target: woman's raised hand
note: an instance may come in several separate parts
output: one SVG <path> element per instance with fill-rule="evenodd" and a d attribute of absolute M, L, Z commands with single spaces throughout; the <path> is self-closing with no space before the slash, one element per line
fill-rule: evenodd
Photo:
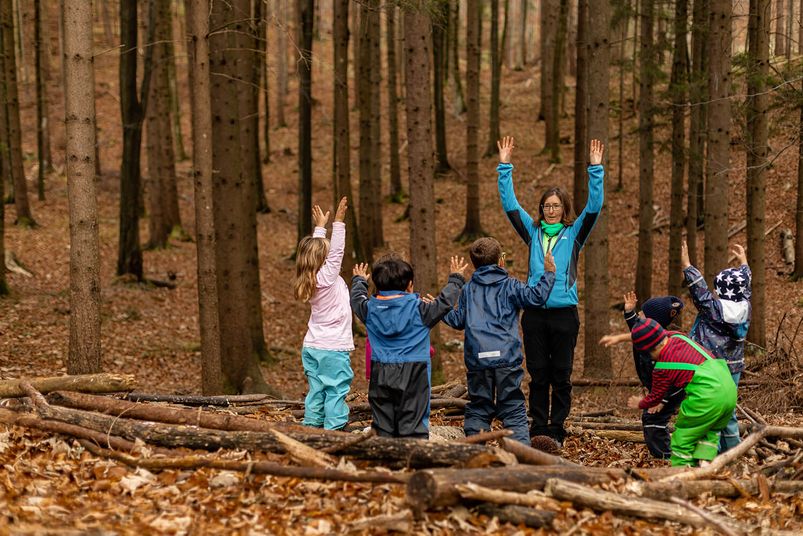
<path fill-rule="evenodd" d="M 514 137 L 506 136 L 496 142 L 499 150 L 499 157 L 500 163 L 510 163 L 511 154 L 514 147 Z"/>
<path fill-rule="evenodd" d="M 590 148 L 589 163 L 591 165 L 598 165 L 602 164 L 604 151 L 604 144 L 599 140 L 593 139 L 595 140 L 591 140 Z"/>
<path fill-rule="evenodd" d="M 348 206 L 347 201 L 347 197 L 342 197 L 337 208 L 334 221 L 337 222 L 344 222 Z"/>
<path fill-rule="evenodd" d="M 314 205 L 312 209 L 312 213 L 313 221 L 315 227 L 325 227 L 328 221 L 330 214 L 329 210 L 325 214 L 322 210 L 319 205 Z"/>

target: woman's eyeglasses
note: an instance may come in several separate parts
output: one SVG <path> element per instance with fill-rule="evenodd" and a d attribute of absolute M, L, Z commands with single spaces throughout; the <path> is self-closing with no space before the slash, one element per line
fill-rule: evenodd
<path fill-rule="evenodd" d="M 562 208 L 562 204 L 545 204 L 541 206 L 544 211 L 556 211 Z"/>

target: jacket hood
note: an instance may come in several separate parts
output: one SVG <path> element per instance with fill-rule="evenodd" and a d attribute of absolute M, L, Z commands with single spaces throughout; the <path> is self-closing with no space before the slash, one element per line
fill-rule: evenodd
<path fill-rule="evenodd" d="M 377 314 L 373 318 L 372 327 L 382 335 L 386 337 L 395 337 L 408 330 L 409 323 L 417 307 L 420 299 L 418 294 L 394 291 L 386 293 L 380 291 L 380 295 L 387 295 L 394 296 L 400 294 L 402 296 L 389 299 L 383 299 L 376 297 L 371 299 L 376 301 L 374 308 Z"/>
<path fill-rule="evenodd" d="M 471 281 L 480 285 L 493 285 L 507 279 L 509 275 L 505 269 L 497 265 L 485 265 L 487 266 L 482 266 L 476 270 L 472 276 Z"/>

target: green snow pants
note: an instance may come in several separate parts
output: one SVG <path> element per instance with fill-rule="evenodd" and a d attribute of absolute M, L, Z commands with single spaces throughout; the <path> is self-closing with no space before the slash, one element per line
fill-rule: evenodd
<path fill-rule="evenodd" d="M 695 342 L 691 344 L 706 357 L 706 361 L 699 366 L 685 363 L 657 363 L 656 368 L 695 370 L 691 381 L 686 387 L 686 397 L 682 403 L 675 425 L 675 430 L 671 437 L 671 466 L 696 466 L 700 460 L 712 460 L 718 455 L 719 431 L 724 429 L 730 420 L 737 401 L 737 390 L 725 361 L 714 359 L 699 348 Z M 686 337 L 682 337 L 685 341 L 690 342 Z"/>

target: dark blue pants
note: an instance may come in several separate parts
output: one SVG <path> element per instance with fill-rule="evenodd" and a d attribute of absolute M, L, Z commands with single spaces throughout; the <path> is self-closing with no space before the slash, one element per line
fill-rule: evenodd
<path fill-rule="evenodd" d="M 372 426 L 379 437 L 400 437 L 429 439 L 430 389 L 430 371 L 428 362 L 383 363 L 372 359 L 368 396 L 372 414 Z"/>
<path fill-rule="evenodd" d="M 658 413 L 650 414 L 647 410 L 643 410 L 642 417 L 643 432 L 646 444 L 651 454 L 655 457 L 661 459 L 669 459 L 671 455 L 669 422 L 673 415 L 677 412 L 679 407 L 685 396 L 685 389 L 677 389 L 667 395 L 663 408 Z"/>
<path fill-rule="evenodd" d="M 464 430 L 467 437 L 490 429 L 494 416 L 502 421 L 504 427 L 514 432 L 512 438 L 530 446 L 525 399 L 521 386 L 524 375 L 523 367 L 518 366 L 479 370 L 467 372 L 467 386 L 470 401 L 465 408 Z"/>

